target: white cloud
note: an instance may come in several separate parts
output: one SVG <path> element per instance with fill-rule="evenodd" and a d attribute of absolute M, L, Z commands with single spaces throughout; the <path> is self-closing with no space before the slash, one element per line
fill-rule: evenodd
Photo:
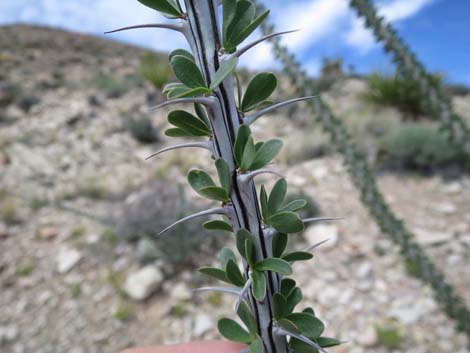
<path fill-rule="evenodd" d="M 133 0 L 40 0 L 26 0 L 4 1 L 0 0 L 0 23 L 7 23 L 22 22 L 47 25 L 87 33 L 101 35 L 106 31 L 128 25 L 159 22 L 167 20 L 156 12 L 137 3 Z M 114 38 L 155 49 L 168 51 L 177 47 L 185 46 L 185 41 L 180 34 L 161 29 L 141 29 L 109 35 L 109 38 Z"/>
<path fill-rule="evenodd" d="M 302 50 L 321 39 L 336 29 L 339 21 L 347 15 L 348 11 L 348 5 L 347 0 L 312 0 L 307 2 L 299 2 L 289 1 L 289 5 L 284 5 L 276 11 L 274 21 L 279 29 L 300 29 L 300 31 L 292 34 L 289 34 L 285 42 L 291 48 L 295 50 Z"/>
<path fill-rule="evenodd" d="M 397 22 L 406 19 L 415 15 L 425 7 L 431 4 L 435 0 L 395 0 L 391 2 L 378 4 L 378 11 L 381 16 L 384 16 L 387 21 L 392 22 Z M 349 32 L 345 34 L 344 38 L 347 44 L 357 49 L 361 54 L 365 54 L 375 47 L 376 43 L 372 31 L 366 28 L 363 20 L 356 17 L 352 17 L 351 22 L 351 26 Z"/>

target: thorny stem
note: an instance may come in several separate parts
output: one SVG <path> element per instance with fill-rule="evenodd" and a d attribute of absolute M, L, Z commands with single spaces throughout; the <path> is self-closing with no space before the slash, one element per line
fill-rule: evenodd
<path fill-rule="evenodd" d="M 272 251 L 267 245 L 263 235 L 261 214 L 258 204 L 256 190 L 253 181 L 241 182 L 237 177 L 236 165 L 233 152 L 235 137 L 241 122 L 234 95 L 232 78 L 229 76 L 219 87 L 215 92 L 215 100 L 208 110 L 212 125 L 215 150 L 215 155 L 226 160 L 232 173 L 234 187 L 231 196 L 234 212 L 234 231 L 245 227 L 251 234 L 255 235 L 258 260 L 272 256 Z M 190 36 L 190 47 L 208 85 L 210 84 L 220 63 L 221 36 L 219 32 L 219 21 L 216 1 L 185 0 Z M 246 294 L 256 319 L 260 335 L 263 341 L 265 353 L 288 353 L 287 338 L 273 334 L 273 314 L 271 310 L 272 295 L 278 290 L 279 277 L 273 273 L 267 271 L 267 294 L 264 300 L 260 302 L 255 299 L 250 291 Z M 249 269 L 248 265 L 244 264 L 247 276 Z"/>

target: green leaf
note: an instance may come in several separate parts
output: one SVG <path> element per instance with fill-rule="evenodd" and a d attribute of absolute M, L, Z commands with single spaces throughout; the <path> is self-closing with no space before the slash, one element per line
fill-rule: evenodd
<path fill-rule="evenodd" d="M 169 113 L 168 118 L 169 123 L 187 132 L 193 136 L 211 136 L 211 130 L 205 125 L 203 121 L 191 114 L 185 111 L 181 110 L 177 110 Z"/>
<path fill-rule="evenodd" d="M 307 203 L 306 200 L 300 199 L 296 200 L 294 200 L 283 206 L 278 210 L 281 211 L 287 211 L 294 212 L 301 209 L 306 206 Z"/>
<path fill-rule="evenodd" d="M 256 10 L 255 5 L 249 1 L 245 0 L 237 1 L 237 6 L 235 14 L 230 22 L 227 27 L 226 33 L 226 37 L 224 39 L 224 49 L 229 52 L 233 52 L 238 43 L 235 43 L 234 40 L 238 35 L 241 32 L 252 22 L 255 16 Z"/>
<path fill-rule="evenodd" d="M 184 86 L 182 83 L 178 82 L 173 82 L 165 85 L 162 91 L 162 92 L 166 94 L 167 93 L 173 90 L 182 87 L 180 88 L 184 88 L 188 89 L 188 87 Z"/>
<path fill-rule="evenodd" d="M 146 6 L 163 13 L 177 18 L 182 16 L 182 11 L 181 13 L 180 9 L 175 0 L 137 0 L 141 3 Z"/>
<path fill-rule="evenodd" d="M 255 144 L 255 148 L 256 152 L 258 152 L 264 144 L 264 142 L 258 142 Z"/>
<path fill-rule="evenodd" d="M 255 298 L 259 301 L 260 301 L 264 300 L 266 293 L 266 278 L 264 272 L 253 271 L 252 274 L 252 293 Z"/>
<path fill-rule="evenodd" d="M 303 296 L 301 291 L 300 288 L 297 287 L 296 286 L 286 298 L 287 304 L 288 304 L 287 309 L 290 312 L 292 312 L 297 304 L 299 304 L 302 300 Z"/>
<path fill-rule="evenodd" d="M 287 184 L 286 180 L 283 178 L 277 181 L 274 186 L 269 196 L 268 203 L 268 209 L 270 214 L 273 215 L 278 212 L 279 209 L 284 201 L 286 195 L 287 189 Z"/>
<path fill-rule="evenodd" d="M 218 329 L 222 336 L 231 341 L 247 344 L 251 342 L 251 337 L 249 333 L 244 329 L 236 322 L 230 319 L 224 318 L 218 321 Z"/>
<path fill-rule="evenodd" d="M 286 261 L 282 259 L 276 258 L 266 258 L 257 263 L 256 262 L 255 269 L 258 271 L 270 271 L 279 273 L 284 275 L 288 275 L 292 274 L 292 269 L 289 263 Z"/>
<path fill-rule="evenodd" d="M 282 295 L 286 298 L 288 297 L 296 286 L 296 281 L 292 279 L 288 278 L 284 278 L 281 282 L 281 286 L 280 291 Z"/>
<path fill-rule="evenodd" d="M 213 186 L 216 186 L 213 180 L 205 171 L 197 169 L 192 169 L 188 174 L 188 181 L 192 188 L 199 194 L 201 189 Z"/>
<path fill-rule="evenodd" d="M 215 74 L 210 86 L 210 90 L 214 91 L 227 77 L 236 67 L 238 63 L 238 59 L 237 57 L 233 57 L 229 59 L 225 61 L 224 60 Z"/>
<path fill-rule="evenodd" d="M 233 228 L 231 224 L 225 221 L 221 220 L 211 220 L 213 221 L 208 221 L 203 224 L 204 229 L 209 230 L 220 230 L 222 231 L 233 232 Z"/>
<path fill-rule="evenodd" d="M 220 255 L 221 268 L 225 270 L 226 271 L 227 264 L 229 260 L 232 260 L 236 265 L 237 260 L 235 255 L 231 249 L 227 247 L 225 247 L 221 250 Z"/>
<path fill-rule="evenodd" d="M 284 233 L 276 233 L 273 238 L 272 247 L 273 257 L 277 258 L 281 258 L 287 246 L 288 239 L 288 235 Z"/>
<path fill-rule="evenodd" d="M 185 56 L 177 55 L 172 58 L 171 63 L 174 72 L 177 78 L 185 85 L 191 88 L 207 87 L 203 77 L 198 67 L 194 61 Z"/>
<path fill-rule="evenodd" d="M 198 270 L 198 271 L 206 275 L 217 279 L 227 283 L 231 283 L 227 278 L 226 273 L 222 270 L 217 268 L 209 267 L 203 267 Z"/>
<path fill-rule="evenodd" d="M 165 131 L 165 135 L 169 137 L 190 137 L 193 136 L 184 130 L 177 128 L 170 128 Z"/>
<path fill-rule="evenodd" d="M 307 313 L 291 313 L 286 318 L 294 323 L 299 329 L 303 335 L 311 339 L 316 339 L 321 336 L 325 328 L 323 323 L 319 319 L 312 315 Z"/>
<path fill-rule="evenodd" d="M 252 238 L 252 237 L 245 239 L 245 243 L 246 259 L 247 261 L 251 267 L 254 267 L 255 264 L 257 259 L 256 256 L 256 246 Z"/>
<path fill-rule="evenodd" d="M 226 190 L 221 187 L 217 186 L 210 186 L 208 187 L 202 188 L 197 192 L 201 195 L 205 197 L 216 201 L 227 202 L 228 202 L 230 198 L 226 191 Z"/>
<path fill-rule="evenodd" d="M 303 222 L 296 213 L 292 212 L 280 212 L 268 218 L 267 223 L 280 232 L 285 233 L 295 233 L 303 231 L 305 226 Z"/>
<path fill-rule="evenodd" d="M 296 334 L 300 334 L 301 333 L 298 327 L 291 321 L 285 318 L 283 318 L 276 321 L 278 325 L 288 331 Z"/>
<path fill-rule="evenodd" d="M 241 125 L 238 129 L 234 147 L 234 155 L 235 159 L 237 162 L 238 166 L 240 166 L 242 161 L 243 155 L 244 150 L 248 140 L 251 135 L 251 131 L 248 125 Z"/>
<path fill-rule="evenodd" d="M 302 261 L 306 261 L 312 259 L 313 257 L 312 253 L 300 251 L 295 251 L 297 252 L 293 252 L 287 253 L 281 258 L 288 262 Z"/>
<path fill-rule="evenodd" d="M 276 292 L 273 296 L 273 314 L 275 319 L 280 319 L 290 313 L 286 311 L 287 306 L 287 302 L 285 298 L 282 294 Z"/>
<path fill-rule="evenodd" d="M 230 24 L 235 16 L 236 15 L 237 7 L 237 1 L 235 0 L 223 0 L 223 38 L 227 38 L 227 29 Z"/>
<path fill-rule="evenodd" d="M 290 342 L 289 340 L 289 345 L 293 351 L 293 352 L 298 353 L 320 353 L 317 349 L 310 345 L 306 343 L 295 338 L 291 338 Z"/>
<path fill-rule="evenodd" d="M 194 106 L 195 111 L 197 116 L 202 120 L 207 127 L 210 127 L 211 125 L 210 121 L 203 105 L 198 103 L 195 103 Z"/>
<path fill-rule="evenodd" d="M 238 266 L 234 261 L 229 259 L 226 266 L 226 275 L 228 280 L 233 284 L 239 287 L 243 287 L 245 283 L 245 280 Z"/>
<path fill-rule="evenodd" d="M 219 179 L 222 186 L 228 194 L 230 194 L 232 189 L 232 175 L 231 175 L 228 163 L 222 158 L 218 158 L 215 163 Z"/>
<path fill-rule="evenodd" d="M 231 40 L 231 46 L 236 47 L 252 34 L 261 23 L 266 19 L 270 12 L 271 11 L 267 10 L 266 11 L 256 18 L 235 37 Z"/>
<path fill-rule="evenodd" d="M 246 243 L 247 239 L 250 240 L 252 236 L 246 229 L 241 229 L 237 232 L 236 239 L 236 245 L 240 255 L 246 260 L 247 260 L 246 249 Z"/>
<path fill-rule="evenodd" d="M 198 88 L 194 88 L 183 91 L 179 89 L 170 92 L 169 97 L 174 99 L 179 98 L 185 98 L 198 97 L 210 94 L 211 92 L 208 88 L 204 87 L 196 87 Z"/>
<path fill-rule="evenodd" d="M 277 85 L 277 80 L 274 74 L 270 73 L 260 73 L 254 77 L 248 86 L 244 96 L 242 102 L 240 109 L 243 112 L 247 112 L 253 109 L 256 105 L 265 100 L 270 96 L 275 89 Z"/>
<path fill-rule="evenodd" d="M 328 337 L 320 337 L 316 339 L 316 340 L 319 345 L 324 348 L 332 347 L 340 345 L 341 343 L 342 342 L 337 339 Z"/>
<path fill-rule="evenodd" d="M 255 319 L 250 309 L 246 303 L 242 301 L 240 305 L 237 313 L 240 318 L 242 321 L 246 326 L 251 334 L 257 333 L 257 324 Z"/>
<path fill-rule="evenodd" d="M 264 347 L 263 342 L 260 336 L 257 334 L 255 339 L 253 340 L 249 346 L 250 352 L 251 353 L 263 353 L 264 351 Z"/>
<path fill-rule="evenodd" d="M 243 155 L 240 167 L 243 171 L 251 170 L 250 167 L 254 160 L 256 155 L 256 152 L 254 144 L 253 137 L 249 136 L 248 140 L 245 146 L 245 148 L 243 152 Z"/>
<path fill-rule="evenodd" d="M 273 139 L 266 142 L 258 149 L 255 148 L 256 154 L 253 162 L 250 167 L 250 170 L 257 170 L 263 167 L 273 160 L 277 156 L 281 149 L 283 144 L 281 140 L 277 139 Z"/>
<path fill-rule="evenodd" d="M 304 309 L 303 312 L 308 313 L 314 316 L 315 316 L 315 313 L 313 309 L 314 308 L 308 307 Z"/>
<path fill-rule="evenodd" d="M 173 50 L 169 55 L 169 61 L 171 62 L 172 58 L 178 55 L 186 57 L 194 62 L 195 62 L 194 56 L 188 51 L 184 49 L 175 49 L 177 50 Z"/>
<path fill-rule="evenodd" d="M 260 192 L 260 201 L 262 214 L 263 220 L 266 220 L 270 215 L 268 208 L 268 199 L 265 187 L 262 184 Z"/>
<path fill-rule="evenodd" d="M 186 94 L 191 91 L 192 91 L 192 89 L 186 86 L 181 83 L 177 83 L 173 85 L 175 86 L 168 87 L 168 88 L 165 93 L 167 94 L 167 98 L 170 99 L 174 99 Z"/>

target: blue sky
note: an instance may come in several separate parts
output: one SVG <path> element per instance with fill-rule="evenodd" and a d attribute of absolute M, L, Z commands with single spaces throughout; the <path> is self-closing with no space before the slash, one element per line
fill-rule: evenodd
<path fill-rule="evenodd" d="M 284 41 L 292 50 L 296 51 L 310 73 L 314 75 L 318 74 L 323 57 L 342 57 L 346 65 L 352 65 L 360 72 L 378 71 L 383 72 L 392 72 L 394 67 L 379 45 L 375 44 L 371 34 L 356 17 L 353 11 L 349 9 L 347 0 L 263 0 L 272 9 L 271 20 L 275 22 L 279 30 L 302 29 L 299 32 L 285 36 Z M 393 24 L 429 70 L 443 72 L 450 82 L 470 84 L 470 22 L 468 18 L 470 11 L 470 0 L 375 0 L 376 4 L 382 14 Z M 101 35 L 104 31 L 126 25 L 157 22 L 163 20 L 157 13 L 141 5 L 135 0 L 0 0 L 0 24 L 15 23 L 20 22 L 42 24 L 77 31 Z M 185 46 L 184 40 L 179 35 L 162 30 L 136 30 L 107 36 L 110 38 L 160 50 L 167 51 L 177 47 Z M 276 67 L 276 63 L 270 52 L 269 45 L 261 45 L 254 50 L 244 59 L 243 64 L 253 69 L 263 69 Z"/>

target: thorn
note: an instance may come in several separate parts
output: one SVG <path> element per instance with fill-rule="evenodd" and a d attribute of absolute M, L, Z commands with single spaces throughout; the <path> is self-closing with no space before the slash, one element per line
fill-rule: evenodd
<path fill-rule="evenodd" d="M 239 57 L 252 48 L 258 44 L 273 37 L 291 33 L 299 31 L 300 30 L 289 30 L 291 31 L 286 31 L 282 32 L 272 33 L 262 37 L 248 44 L 231 55 L 230 57 Z"/>
<path fill-rule="evenodd" d="M 330 241 L 330 239 L 326 239 L 324 240 L 319 242 L 306 248 L 306 249 L 302 251 L 306 252 L 310 252 L 321 245 L 329 241 Z"/>
<path fill-rule="evenodd" d="M 203 211 L 190 215 L 179 220 L 175 222 L 158 233 L 158 237 L 159 236 L 165 233 L 177 225 L 186 221 L 196 218 L 208 215 L 212 215 L 216 214 L 221 215 L 225 215 L 228 213 L 227 209 L 223 207 L 218 207 L 220 208 L 215 208 Z"/>
<path fill-rule="evenodd" d="M 234 288 L 227 287 L 229 288 L 221 287 L 201 287 L 203 288 L 198 288 L 193 290 L 193 292 L 197 293 L 208 292 L 220 292 L 234 295 L 238 296 L 241 294 L 241 290 L 237 288 L 233 287 Z"/>
<path fill-rule="evenodd" d="M 294 103 L 318 97 L 319 96 L 308 96 L 306 97 L 296 98 L 281 102 L 270 106 L 257 112 L 245 117 L 244 119 L 244 123 L 248 125 L 250 125 L 251 124 L 264 115 L 269 113 L 272 111 L 283 107 Z"/>
<path fill-rule="evenodd" d="M 240 182 L 244 183 L 248 183 L 249 181 L 253 180 L 253 178 L 261 174 L 272 174 L 281 177 L 281 178 L 285 177 L 277 172 L 267 169 L 260 169 L 255 171 L 254 171 L 247 174 L 240 174 L 238 178 L 239 178 Z"/>
<path fill-rule="evenodd" d="M 319 345 L 308 338 L 300 334 L 296 334 L 286 330 L 277 326 L 275 326 L 273 330 L 274 334 L 282 336 L 290 336 L 295 338 L 319 350 L 324 353 L 329 353 Z"/>
<path fill-rule="evenodd" d="M 308 218 L 301 220 L 305 223 L 319 222 L 326 221 L 335 221 L 345 219 L 343 218 L 324 217 L 318 217 L 316 218 Z"/>
<path fill-rule="evenodd" d="M 187 143 L 170 146 L 160 150 L 157 152 L 145 158 L 145 160 L 148 160 L 162 153 L 173 150 L 190 147 L 201 148 L 206 149 L 210 151 L 212 151 L 212 149 L 209 143 L 207 142 L 194 142 L 190 143 Z"/>
<path fill-rule="evenodd" d="M 184 31 L 183 30 L 183 26 L 180 24 L 142 24 L 144 25 L 139 25 L 129 26 L 109 31 L 103 33 L 105 34 L 109 34 L 122 31 L 134 29 L 149 28 L 161 28 L 173 30 L 180 32 Z"/>
<path fill-rule="evenodd" d="M 212 107 L 214 103 L 214 98 L 210 97 L 193 97 L 191 98 L 180 98 L 169 100 L 166 101 L 156 106 L 148 108 L 149 111 L 155 110 L 169 105 L 181 103 L 197 103 Z"/>
<path fill-rule="evenodd" d="M 252 282 L 251 276 L 246 282 L 244 286 L 239 295 L 239 297 L 236 303 L 235 308 L 235 312 L 238 313 L 239 308 L 243 300 L 249 289 Z"/>

